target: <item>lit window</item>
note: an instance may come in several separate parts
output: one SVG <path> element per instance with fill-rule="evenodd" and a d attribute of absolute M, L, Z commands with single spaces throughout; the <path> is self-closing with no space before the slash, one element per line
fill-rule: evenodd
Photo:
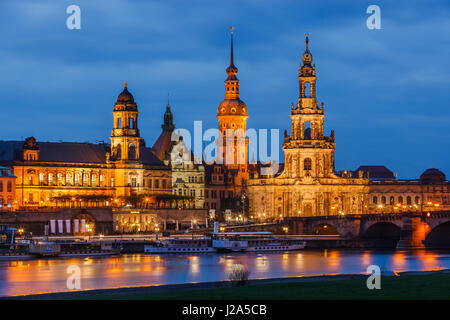
<path fill-rule="evenodd" d="M 312 166 L 312 162 L 310 158 L 306 158 L 305 160 L 304 158 L 304 170 L 311 170 Z"/>

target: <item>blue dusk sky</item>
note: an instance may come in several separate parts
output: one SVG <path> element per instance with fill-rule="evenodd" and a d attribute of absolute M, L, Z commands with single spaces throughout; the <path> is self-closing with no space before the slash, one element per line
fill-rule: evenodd
<path fill-rule="evenodd" d="M 241 99 L 247 104 L 249 115 L 248 128 L 276 128 L 290 132 L 290 106 L 298 97 L 298 67 L 304 48 L 304 33 L 310 33 L 310 48 L 317 70 L 317 94 L 319 101 L 325 103 L 325 133 L 336 130 L 336 170 L 355 169 L 360 165 L 385 165 L 401 178 L 416 178 L 428 167 L 440 168 L 450 178 L 450 89 L 450 3 L 446 1 L 284 1 L 276 0 L 180 1 L 52 0 L 2 0 L 0 4 L 0 29 L 2 33 L 0 48 L 0 109 L 2 113 L 0 136 L 2 140 L 22 139 L 33 135 L 40 141 L 72 141 L 87 142 L 108 141 L 112 124 L 112 107 L 126 80 L 139 108 L 141 136 L 152 146 L 161 131 L 161 124 L 169 92 L 176 127 L 192 129 L 194 120 L 202 120 L 204 128 L 217 127 L 217 107 L 224 97 L 225 70 L 229 63 L 229 26 L 235 26 L 235 63 L 239 70 Z M 66 9 L 71 3 L 81 7 L 81 30 L 68 30 L 66 26 Z M 373 3 L 381 8 L 381 30 L 368 30 L 366 8 Z"/>

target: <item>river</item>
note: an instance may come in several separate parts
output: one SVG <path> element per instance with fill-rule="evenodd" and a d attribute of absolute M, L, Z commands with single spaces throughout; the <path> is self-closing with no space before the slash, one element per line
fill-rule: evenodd
<path fill-rule="evenodd" d="M 236 264 L 246 265 L 252 279 L 336 274 L 365 273 L 368 265 L 378 265 L 382 271 L 420 271 L 442 269 L 450 269 L 450 252 L 425 250 L 407 251 L 335 250 L 320 250 L 314 251 L 307 250 L 281 253 L 253 253 L 185 255 L 159 255 L 129 254 L 106 257 L 80 258 L 56 258 L 16 261 L 0 261 L 0 296 L 6 296 L 38 293 L 67 291 L 68 266 L 78 266 L 81 273 L 81 290 L 165 284 L 199 282 L 225 280 Z"/>

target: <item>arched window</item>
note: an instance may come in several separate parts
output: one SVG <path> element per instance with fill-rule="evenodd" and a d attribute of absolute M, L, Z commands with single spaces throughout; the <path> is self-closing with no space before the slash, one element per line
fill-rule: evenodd
<path fill-rule="evenodd" d="M 373 204 L 377 204 L 378 203 L 378 199 L 377 196 L 373 196 L 373 200 L 372 198 Z"/>
<path fill-rule="evenodd" d="M 306 158 L 305 160 L 304 158 L 304 170 L 311 170 L 312 166 L 312 162 L 310 158 Z"/>
<path fill-rule="evenodd" d="M 304 139 L 311 139 L 311 123 L 310 121 L 306 121 L 304 124 Z"/>
<path fill-rule="evenodd" d="M 91 177 L 91 184 L 94 188 L 96 185 L 96 174 L 92 174 Z"/>
<path fill-rule="evenodd" d="M 391 196 L 390 199 L 390 205 L 394 205 L 395 203 L 395 201 L 394 196 Z"/>
<path fill-rule="evenodd" d="M 308 98 L 311 96 L 311 86 L 309 82 L 306 82 L 304 86 L 304 96 Z"/>
<path fill-rule="evenodd" d="M 412 203 L 411 197 L 409 196 L 407 196 L 407 200 L 406 200 L 408 205 L 411 205 Z"/>
<path fill-rule="evenodd" d="M 72 182 L 72 178 L 71 174 L 67 173 L 66 176 L 66 185 L 70 185 Z"/>
<path fill-rule="evenodd" d="M 417 196 L 415 198 L 415 203 L 418 204 L 420 203 L 420 198 L 421 197 Z"/>
<path fill-rule="evenodd" d="M 116 157 L 119 161 L 121 158 L 121 146 L 120 143 L 117 147 L 116 153 Z"/>
<path fill-rule="evenodd" d="M 53 184 L 53 175 L 54 174 L 50 173 L 48 175 L 48 184 L 51 185 Z"/>
<path fill-rule="evenodd" d="M 75 185 L 79 185 L 80 181 L 80 174 L 76 173 L 74 177 L 75 183 Z"/>
<path fill-rule="evenodd" d="M 121 118 L 118 118 L 117 121 L 117 128 L 121 128 Z"/>
<path fill-rule="evenodd" d="M 134 145 L 132 144 L 129 146 L 128 157 L 131 160 L 135 160 L 136 158 L 136 149 Z"/>
<path fill-rule="evenodd" d="M 382 196 L 381 200 L 382 204 L 386 204 L 386 197 L 384 196 Z"/>
<path fill-rule="evenodd" d="M 401 196 L 398 197 L 398 202 L 401 204 L 403 204 L 403 197 Z"/>

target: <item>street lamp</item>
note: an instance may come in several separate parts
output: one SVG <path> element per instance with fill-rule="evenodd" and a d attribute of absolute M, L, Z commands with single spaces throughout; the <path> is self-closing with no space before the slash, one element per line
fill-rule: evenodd
<path fill-rule="evenodd" d="M 158 233 L 160 230 L 159 225 L 157 224 L 155 224 L 155 238 L 157 242 L 158 238 Z"/>

